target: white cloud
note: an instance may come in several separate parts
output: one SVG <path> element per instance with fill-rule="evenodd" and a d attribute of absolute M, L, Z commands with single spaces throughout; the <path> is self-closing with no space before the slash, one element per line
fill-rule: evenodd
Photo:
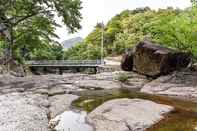
<path fill-rule="evenodd" d="M 96 23 L 103 21 L 106 23 L 109 20 L 114 16 L 124 10 L 129 9 L 131 10 L 139 7 L 143 7 L 148 6 L 154 9 L 170 7 L 169 6 L 176 8 L 185 8 L 190 6 L 191 5 L 190 0 L 82 0 L 83 4 L 82 3 L 83 8 L 81 11 L 83 18 L 82 23 L 81 21 L 82 28 L 80 31 L 74 34 L 67 34 L 67 31 L 65 26 L 61 27 L 63 28 L 58 28 L 56 32 L 59 36 L 61 38 L 57 41 L 61 41 L 60 42 L 67 39 L 78 36 L 84 37 L 86 36 L 93 30 Z M 56 19 L 59 21 L 60 21 L 58 18 Z"/>

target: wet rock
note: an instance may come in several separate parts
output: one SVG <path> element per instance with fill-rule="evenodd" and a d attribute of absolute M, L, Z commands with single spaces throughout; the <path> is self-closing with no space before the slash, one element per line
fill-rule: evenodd
<path fill-rule="evenodd" d="M 179 52 L 177 52 L 168 48 L 163 47 L 160 45 L 154 44 L 148 41 L 142 41 L 144 42 L 140 42 L 136 47 L 136 52 L 135 50 L 133 61 L 134 59 L 134 69 L 139 73 L 146 75 L 156 77 L 154 76 L 165 75 L 175 70 L 176 70 L 187 67 L 191 60 L 190 55 L 190 54 Z"/>
<path fill-rule="evenodd" d="M 172 74 L 166 76 L 162 76 L 157 79 L 152 81 L 152 82 L 145 84 L 141 91 L 142 92 L 153 94 L 171 95 L 178 96 L 193 97 L 197 97 L 197 72 L 185 71 L 181 71 L 183 72 L 175 72 Z"/>
<path fill-rule="evenodd" d="M 151 101 L 139 99 L 115 99 L 117 100 L 112 100 L 105 103 L 97 108 L 88 115 L 87 120 L 87 121 L 95 127 L 96 131 L 131 131 L 129 130 L 136 131 L 143 131 L 159 121 L 164 118 L 163 115 L 173 110 L 173 107 L 165 105 L 155 103 Z"/>
<path fill-rule="evenodd" d="M 122 70 L 127 71 L 132 71 L 133 69 L 133 62 L 134 50 L 133 49 L 129 49 L 125 54 L 123 54 L 121 62 L 121 66 Z"/>
<path fill-rule="evenodd" d="M 3 131 L 35 131 L 33 130 L 40 131 L 48 131 L 48 120 L 47 116 L 48 112 L 47 107 L 49 103 L 48 102 L 46 97 L 41 95 L 37 95 L 20 93 L 11 93 L 13 94 L 1 95 L 0 98 L 0 119 L 1 117 L 0 124 L 0 130 Z"/>

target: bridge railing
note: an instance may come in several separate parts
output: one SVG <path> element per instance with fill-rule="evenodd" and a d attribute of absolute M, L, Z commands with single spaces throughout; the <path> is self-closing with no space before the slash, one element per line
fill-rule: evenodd
<path fill-rule="evenodd" d="M 56 66 L 61 65 L 100 65 L 104 64 L 104 61 L 102 60 L 39 60 L 37 61 L 26 61 L 25 64 L 28 65 L 58 65 Z"/>

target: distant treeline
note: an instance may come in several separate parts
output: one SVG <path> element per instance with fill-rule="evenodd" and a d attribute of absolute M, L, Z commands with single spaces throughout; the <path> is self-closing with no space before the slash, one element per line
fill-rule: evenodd
<path fill-rule="evenodd" d="M 123 54 L 125 50 L 134 46 L 140 41 L 144 39 L 148 39 L 168 47 L 187 52 L 191 52 L 195 56 L 197 56 L 197 10 L 195 6 L 184 10 L 178 9 L 174 9 L 170 7 L 166 9 L 152 10 L 148 7 L 144 8 L 140 8 L 133 10 L 126 10 L 112 18 L 107 24 L 104 28 L 104 50 L 105 56 L 114 55 L 118 55 Z M 83 42 L 65 52 L 65 59 L 95 59 L 100 58 L 101 52 L 101 38 L 102 24 L 98 23 L 93 31 L 87 36 Z"/>

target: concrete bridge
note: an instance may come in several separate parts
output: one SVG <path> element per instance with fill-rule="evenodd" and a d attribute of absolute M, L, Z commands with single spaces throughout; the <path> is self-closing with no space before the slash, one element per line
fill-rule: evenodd
<path fill-rule="evenodd" d="M 42 69 L 45 72 L 47 72 L 47 70 L 52 70 L 52 69 L 54 70 L 55 68 L 56 72 L 59 72 L 59 74 L 62 74 L 64 70 L 76 70 L 78 72 L 81 70 L 79 69 L 84 69 L 89 68 L 93 69 L 95 73 L 98 72 L 99 68 L 102 68 L 104 64 L 104 61 L 102 60 L 43 60 L 39 61 L 26 61 L 26 63 L 24 63 L 34 71 L 38 69 Z"/>

